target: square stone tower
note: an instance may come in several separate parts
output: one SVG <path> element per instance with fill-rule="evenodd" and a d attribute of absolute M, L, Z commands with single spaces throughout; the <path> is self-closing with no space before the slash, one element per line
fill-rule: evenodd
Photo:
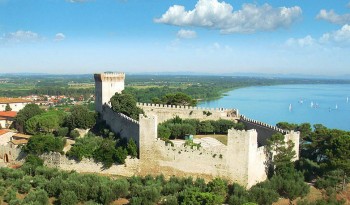
<path fill-rule="evenodd" d="M 124 89 L 125 73 L 117 72 L 105 72 L 98 74 L 94 74 L 95 84 L 95 110 L 100 113 L 102 112 L 102 107 L 105 103 L 109 105 L 110 98 L 116 93 L 121 93 Z"/>

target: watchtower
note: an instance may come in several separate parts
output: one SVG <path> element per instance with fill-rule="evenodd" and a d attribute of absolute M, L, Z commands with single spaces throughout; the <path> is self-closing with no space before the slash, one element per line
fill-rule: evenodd
<path fill-rule="evenodd" d="M 95 84 L 95 110 L 100 113 L 102 112 L 102 105 L 107 104 L 109 104 L 110 98 L 116 93 L 121 93 L 124 89 L 125 73 L 119 72 L 105 72 L 98 74 L 94 74 Z"/>

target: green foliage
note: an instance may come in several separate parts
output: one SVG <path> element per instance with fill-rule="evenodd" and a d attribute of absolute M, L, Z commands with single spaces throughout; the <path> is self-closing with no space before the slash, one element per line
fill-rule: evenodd
<path fill-rule="evenodd" d="M 77 204 L 78 200 L 78 199 L 74 191 L 63 191 L 59 196 L 59 198 L 58 198 L 61 205 L 73 205 Z"/>
<path fill-rule="evenodd" d="M 205 134 L 209 133 L 213 133 L 214 132 L 214 128 L 210 121 L 202 121 L 201 123 L 200 121 L 199 128 L 199 132 L 201 133 L 205 133 Z"/>
<path fill-rule="evenodd" d="M 161 99 L 155 98 L 152 99 L 153 103 L 164 104 L 170 105 L 189 106 L 195 106 L 197 103 L 197 101 L 193 99 L 188 95 L 184 93 L 180 92 L 176 92 L 178 93 L 169 93 L 161 97 Z"/>
<path fill-rule="evenodd" d="M 7 103 L 5 107 L 5 111 L 12 111 L 12 109 L 8 103 Z"/>
<path fill-rule="evenodd" d="M 59 137 L 55 137 L 52 135 L 35 135 L 30 138 L 27 144 L 24 148 L 25 151 L 30 154 L 40 155 L 44 153 L 50 152 L 62 152 L 63 149 L 65 144 L 65 139 Z"/>
<path fill-rule="evenodd" d="M 256 187 L 252 187 L 249 191 L 249 200 L 255 202 L 260 205 L 269 205 L 278 200 L 279 196 L 279 194 L 274 190 L 262 187 L 254 186 Z M 246 204 L 248 204 L 247 202 Z M 254 204 L 253 202 L 252 204 Z"/>
<path fill-rule="evenodd" d="M 46 191 L 42 190 L 43 189 L 39 189 L 37 190 L 33 190 L 27 195 L 25 197 L 23 201 L 24 204 L 37 204 L 44 205 L 49 204 L 49 199 Z"/>
<path fill-rule="evenodd" d="M 271 159 L 271 164 L 274 168 L 275 169 L 275 173 L 278 173 L 283 172 L 286 167 L 292 167 L 293 165 L 292 160 L 295 156 L 295 152 L 293 149 L 295 144 L 291 141 L 286 142 L 284 141 L 284 137 L 281 133 L 277 133 L 273 135 L 267 140 L 267 149 L 270 155 Z M 271 154 L 274 153 L 273 155 Z"/>
<path fill-rule="evenodd" d="M 178 205 L 178 201 L 176 196 L 170 195 L 165 197 L 162 199 L 162 200 L 161 204 L 164 205 Z"/>
<path fill-rule="evenodd" d="M 124 114 L 136 120 L 140 119 L 139 118 L 139 114 L 143 114 L 144 112 L 142 109 L 136 106 L 136 102 L 135 98 L 131 95 L 130 94 L 126 94 L 123 92 L 122 94 L 116 93 L 110 100 L 112 107 L 112 109 L 116 112 Z"/>
<path fill-rule="evenodd" d="M 127 146 L 127 150 L 128 154 L 129 155 L 133 158 L 136 158 L 138 154 L 138 149 L 136 144 L 134 140 L 132 139 L 131 138 L 128 142 Z"/>
<path fill-rule="evenodd" d="M 31 118 L 37 115 L 39 115 L 44 112 L 44 111 L 40 109 L 38 105 L 34 104 L 27 104 L 24 108 L 19 111 L 16 116 L 15 119 L 17 125 L 17 129 L 19 129 L 22 133 L 24 130 L 25 122 Z"/>
<path fill-rule="evenodd" d="M 233 121 L 220 119 L 216 121 L 210 120 L 205 121 L 201 121 L 193 119 L 186 119 L 184 120 L 177 116 L 173 118 L 158 125 L 158 136 L 163 139 L 184 139 L 185 136 L 189 134 L 195 135 L 196 133 L 201 134 L 215 133 L 218 134 L 227 134 L 228 129 L 235 128 L 242 129 L 246 128 L 243 123 L 234 123 Z"/>
<path fill-rule="evenodd" d="M 69 128 L 67 127 L 59 127 L 56 131 L 56 136 L 60 136 L 65 137 L 67 136 L 69 132 Z"/>
<path fill-rule="evenodd" d="M 162 124 L 159 124 L 157 128 L 158 130 L 158 137 L 164 140 L 169 139 L 169 138 L 171 135 L 171 130 L 166 126 Z"/>
<path fill-rule="evenodd" d="M 80 134 L 77 130 L 71 130 L 70 134 L 69 134 L 71 138 L 75 140 L 79 138 Z"/>
<path fill-rule="evenodd" d="M 215 178 L 215 179 L 209 182 L 207 186 L 208 193 L 209 192 L 213 194 L 216 196 L 216 202 L 217 202 L 221 204 L 225 201 L 228 190 L 227 182 L 219 178 Z"/>
<path fill-rule="evenodd" d="M 83 138 L 81 138 L 77 139 L 75 143 L 72 147 L 67 153 L 67 156 L 72 157 L 80 161 L 81 161 L 83 157 L 88 158 L 93 158 L 95 150 L 102 144 L 103 138 L 94 136 L 94 135 L 89 134 Z"/>
<path fill-rule="evenodd" d="M 117 149 L 115 151 L 115 155 L 113 156 L 115 161 L 121 164 L 124 164 L 125 162 L 126 156 L 127 158 L 128 153 L 127 149 L 126 149 L 122 147 L 117 147 Z"/>
<path fill-rule="evenodd" d="M 125 146 L 117 146 L 116 141 L 112 139 L 108 138 L 97 137 L 91 134 L 90 134 L 82 138 L 77 139 L 76 142 L 71 149 L 67 152 L 67 156 L 75 159 L 80 161 L 84 158 L 92 158 L 98 162 L 102 162 L 105 168 L 109 168 L 115 162 L 122 164 L 124 164 L 126 158 L 128 154 L 133 157 L 137 157 L 137 147 L 134 141 L 130 140 Z"/>
<path fill-rule="evenodd" d="M 3 200 L 4 198 L 4 201 L 8 203 L 13 200 L 16 199 L 16 190 L 13 188 L 9 189 L 8 189 L 5 194 Z"/>
<path fill-rule="evenodd" d="M 297 197 L 301 197 L 306 196 L 309 192 L 310 187 L 304 182 L 304 178 L 302 173 L 297 171 L 293 168 L 289 167 L 280 174 L 273 176 L 270 180 L 270 187 L 271 187 L 279 193 L 279 195 L 289 199 L 291 201 L 297 198 Z"/>
<path fill-rule="evenodd" d="M 32 134 L 47 133 L 51 133 L 57 129 L 63 124 L 64 116 L 65 118 L 65 113 L 62 112 L 64 111 L 58 111 L 50 110 L 52 111 L 45 112 L 35 116 L 29 119 L 25 122 L 25 128 L 27 133 Z"/>
<path fill-rule="evenodd" d="M 94 155 L 93 155 L 95 160 L 103 163 L 104 167 L 108 168 L 111 167 L 115 160 L 114 160 L 116 153 L 115 145 L 116 145 L 115 141 L 114 141 L 110 139 L 103 139 L 103 140 L 99 147 L 94 151 Z"/>
<path fill-rule="evenodd" d="M 80 105 L 76 105 L 70 109 L 70 113 L 65 120 L 68 127 L 72 130 L 76 128 L 86 129 L 90 128 L 94 126 L 96 122 L 96 116 L 95 112 L 91 112 L 86 106 Z"/>

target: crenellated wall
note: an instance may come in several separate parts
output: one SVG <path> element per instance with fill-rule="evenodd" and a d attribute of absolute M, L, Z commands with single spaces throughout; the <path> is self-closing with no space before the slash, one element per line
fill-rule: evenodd
<path fill-rule="evenodd" d="M 245 117 L 246 116 L 241 115 L 240 118 L 240 122 L 241 122 L 246 125 L 246 129 L 253 129 L 257 130 L 258 134 L 258 146 L 262 146 L 266 145 L 266 140 L 272 136 L 270 135 L 272 135 L 279 132 L 280 133 L 284 135 L 288 134 L 289 132 L 286 131 L 275 126 L 272 126 L 265 123 L 250 119 Z"/>
<path fill-rule="evenodd" d="M 214 108 L 193 107 L 189 106 L 164 105 L 164 104 L 137 103 L 137 106 L 141 108 L 145 111 L 146 115 L 156 115 L 158 118 L 159 124 L 167 120 L 174 118 L 175 116 L 179 116 L 180 118 L 187 119 L 209 120 L 215 120 L 222 119 L 235 120 L 239 119 L 239 114 L 238 110 L 234 109 Z"/>
<path fill-rule="evenodd" d="M 139 122 L 121 113 L 117 113 L 113 111 L 111 107 L 109 105 L 105 104 L 103 107 L 102 112 L 102 116 L 103 118 L 110 127 L 113 132 L 120 135 L 122 138 L 126 138 L 129 139 L 131 138 L 137 143 L 135 144 L 139 145 Z"/>
<path fill-rule="evenodd" d="M 256 130 L 241 131 L 232 129 L 228 131 L 228 146 L 222 145 L 215 147 L 207 147 L 193 148 L 184 146 L 174 147 L 157 138 L 157 134 L 156 130 L 158 122 L 157 116 L 148 116 L 140 116 L 140 168 L 143 175 L 151 174 L 152 175 L 160 173 L 166 176 L 186 176 L 199 177 L 210 180 L 216 177 L 221 177 L 233 182 L 236 182 L 248 188 L 257 183 L 263 181 L 267 178 L 266 167 L 266 161 L 265 147 L 258 148 L 257 137 L 258 135 Z"/>
<path fill-rule="evenodd" d="M 237 109 L 208 108 L 141 103 L 136 104 L 145 111 L 145 115 L 140 115 L 139 121 L 134 120 L 122 114 L 114 112 L 108 104 L 109 100 L 105 100 L 106 96 L 112 97 L 115 92 L 120 92 L 124 87 L 124 82 L 125 74 L 121 73 L 95 74 L 97 110 L 102 116 L 113 132 L 128 139 L 133 138 L 139 146 L 139 159 L 127 159 L 125 165 L 113 165 L 110 169 L 102 170 L 102 165 L 86 159 L 81 162 L 70 160 L 58 153 L 49 155 L 43 156 L 47 165 L 60 168 L 66 170 L 75 170 L 79 172 L 99 172 L 126 176 L 139 175 L 157 175 L 162 174 L 169 177 L 175 175 L 180 177 L 185 176 L 199 177 L 209 180 L 218 177 L 226 179 L 232 182 L 236 182 L 248 188 L 259 182 L 264 181 L 267 177 L 267 160 L 265 144 L 267 139 L 273 134 L 279 132 L 285 135 L 285 140 L 292 140 L 295 144 L 294 150 L 298 153 L 299 141 L 299 133 L 295 132 L 287 132 L 276 127 L 241 116 Z M 185 119 L 212 120 L 225 119 L 243 122 L 249 130 L 240 131 L 232 129 L 228 131 L 227 145 L 221 145 L 209 147 L 187 147 L 184 145 L 174 147 L 159 139 L 157 135 L 157 124 L 173 118 L 176 116 Z"/>

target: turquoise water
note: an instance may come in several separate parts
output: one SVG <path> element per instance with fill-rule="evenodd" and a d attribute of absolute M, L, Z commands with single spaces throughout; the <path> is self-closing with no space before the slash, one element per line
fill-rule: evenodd
<path fill-rule="evenodd" d="M 262 86 L 250 87 L 234 90 L 229 92 L 222 98 L 217 100 L 200 102 L 199 107 L 222 108 L 237 108 L 239 112 L 247 117 L 273 125 L 279 122 L 284 121 L 292 123 L 299 123 L 308 122 L 312 124 L 322 124 L 327 127 L 346 130 L 350 131 L 350 84 L 309 84 L 305 85 L 292 85 Z"/>

